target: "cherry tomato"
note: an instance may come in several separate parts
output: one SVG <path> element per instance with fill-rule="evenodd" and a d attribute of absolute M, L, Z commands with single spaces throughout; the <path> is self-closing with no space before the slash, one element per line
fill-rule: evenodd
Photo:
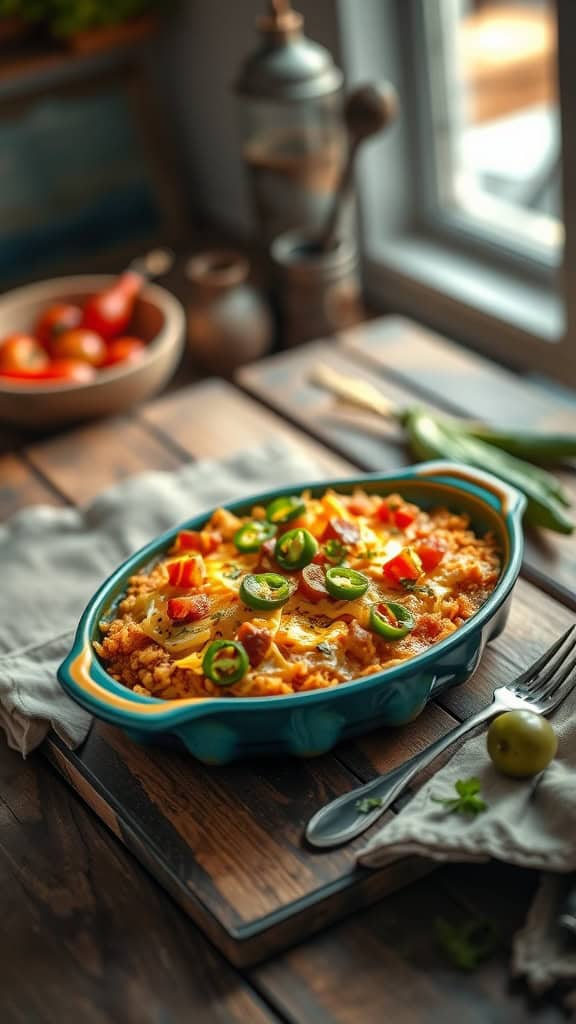
<path fill-rule="evenodd" d="M 544 770 L 557 753 L 558 741 L 550 722 L 545 718 L 529 710 L 517 709 L 500 714 L 490 725 L 487 735 L 487 748 L 489 756 L 497 768 L 504 774 L 519 778 L 532 776 Z"/>
<path fill-rule="evenodd" d="M 0 372 L 25 371 L 40 371 L 48 365 L 48 358 L 44 350 L 35 338 L 24 333 L 15 333 L 6 337 L 0 341 Z"/>
<path fill-rule="evenodd" d="M 94 379 L 97 371 L 89 364 L 78 360 L 68 359 L 61 359 L 48 362 L 43 370 L 0 370 L 1 377 L 23 385 L 30 384 L 54 384 L 66 382 L 86 383 Z"/>
<path fill-rule="evenodd" d="M 138 338 L 128 336 L 124 336 L 115 339 L 109 342 L 107 348 L 107 353 L 104 361 L 103 366 L 111 366 L 124 361 L 132 362 L 141 358 L 143 352 L 146 347 L 145 342 Z"/>
<path fill-rule="evenodd" d="M 56 359 L 72 359 L 82 361 L 97 367 L 101 366 L 106 356 L 106 344 L 98 334 L 84 328 L 77 328 L 62 333 L 55 337 L 52 343 L 52 353 Z"/>
<path fill-rule="evenodd" d="M 84 306 L 82 325 L 88 329 L 93 330 L 107 340 L 122 335 L 128 326 L 133 313 L 135 302 L 143 284 L 143 278 L 133 271 L 124 271 L 112 285 L 88 299 Z"/>
<path fill-rule="evenodd" d="M 82 309 L 78 306 L 62 303 L 57 303 L 45 309 L 37 321 L 35 332 L 37 338 L 48 351 L 52 351 L 52 342 L 59 335 L 64 332 L 78 327 L 82 318 Z"/>

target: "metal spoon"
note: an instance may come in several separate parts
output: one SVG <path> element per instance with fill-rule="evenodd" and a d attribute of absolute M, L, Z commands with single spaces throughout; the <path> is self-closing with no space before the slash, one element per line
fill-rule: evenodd
<path fill-rule="evenodd" d="M 383 82 L 359 86 L 350 93 L 345 102 L 344 111 L 344 119 L 348 130 L 349 140 L 348 155 L 326 224 L 319 243 L 321 250 L 328 251 L 336 240 L 344 207 L 348 201 L 352 187 L 354 167 L 358 148 L 364 140 L 384 129 L 395 120 L 398 109 L 398 95 L 390 82 Z"/>

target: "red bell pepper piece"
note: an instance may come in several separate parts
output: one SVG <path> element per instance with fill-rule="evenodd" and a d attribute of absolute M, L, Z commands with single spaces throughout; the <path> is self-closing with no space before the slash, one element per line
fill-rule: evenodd
<path fill-rule="evenodd" d="M 393 582 L 398 583 L 405 579 L 410 580 L 417 580 L 421 574 L 422 576 L 423 568 L 421 560 L 414 548 L 409 547 L 405 547 L 395 556 L 383 565 L 383 575 Z"/>
<path fill-rule="evenodd" d="M 183 530 L 178 533 L 174 547 L 174 552 L 189 551 L 194 551 L 206 555 L 216 551 L 222 542 L 222 535 L 216 531 L 201 531 Z"/>
<path fill-rule="evenodd" d="M 204 581 L 206 574 L 204 561 L 201 555 L 197 554 L 181 558 L 169 563 L 167 567 L 168 571 L 169 582 L 172 586 L 185 587 L 199 587 Z"/>
<path fill-rule="evenodd" d="M 194 596 L 186 597 L 170 598 L 167 603 L 167 614 L 171 620 L 182 623 L 197 621 L 203 618 L 208 614 L 209 608 L 208 596 L 204 594 L 199 594 Z"/>
<path fill-rule="evenodd" d="M 425 572 L 431 572 L 440 564 L 445 554 L 445 549 L 439 542 L 432 540 L 422 540 L 415 545 L 415 549 L 422 563 L 423 568 Z"/>

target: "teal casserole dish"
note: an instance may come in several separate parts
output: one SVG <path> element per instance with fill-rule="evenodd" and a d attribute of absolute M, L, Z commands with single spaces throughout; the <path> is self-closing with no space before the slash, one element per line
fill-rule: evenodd
<path fill-rule="evenodd" d="M 134 554 L 101 586 L 82 615 L 72 649 L 57 673 L 65 692 L 93 715 L 120 726 L 134 741 L 174 742 L 175 737 L 195 757 L 207 764 L 224 764 L 240 757 L 285 754 L 313 757 L 329 750 L 341 740 L 383 726 L 399 725 L 416 717 L 430 699 L 443 689 L 465 682 L 476 670 L 486 644 L 497 636 L 505 626 L 513 589 L 521 567 L 523 549 L 522 518 L 525 500 L 522 495 L 489 474 L 456 463 L 428 462 L 390 473 L 371 474 L 301 485 L 315 496 L 323 493 L 328 486 L 345 493 L 359 486 L 371 493 L 385 495 L 397 492 L 426 509 L 443 504 L 454 511 L 468 514 L 476 533 L 495 532 L 502 555 L 502 571 L 495 588 L 483 606 L 452 635 L 402 664 L 331 688 L 272 697 L 229 697 L 162 700 L 137 694 L 109 676 L 92 646 L 99 635 L 99 622 L 125 590 L 130 577 L 168 550 L 180 528 L 199 529 L 209 517 L 210 512 L 178 525 Z M 227 505 L 232 512 L 245 515 L 254 504 L 265 504 L 287 491 L 278 489 Z"/>

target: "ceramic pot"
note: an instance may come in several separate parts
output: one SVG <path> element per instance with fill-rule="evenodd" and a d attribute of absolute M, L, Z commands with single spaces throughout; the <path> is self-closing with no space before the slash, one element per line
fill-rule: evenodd
<path fill-rule="evenodd" d="M 312 235 L 299 231 L 281 234 L 273 243 L 271 249 L 278 305 L 281 312 L 283 345 L 289 347 L 329 335 L 354 325 L 364 318 L 356 244 L 352 237 L 340 237 L 328 251 L 323 251 Z"/>
<path fill-rule="evenodd" d="M 249 262 L 242 254 L 232 251 L 210 251 L 195 255 L 188 263 L 186 271 L 192 290 L 188 311 L 188 341 L 194 360 L 206 369 L 222 376 L 230 376 L 235 368 L 261 357 L 269 351 L 272 341 L 273 326 L 270 312 L 259 292 L 248 282 Z"/>

